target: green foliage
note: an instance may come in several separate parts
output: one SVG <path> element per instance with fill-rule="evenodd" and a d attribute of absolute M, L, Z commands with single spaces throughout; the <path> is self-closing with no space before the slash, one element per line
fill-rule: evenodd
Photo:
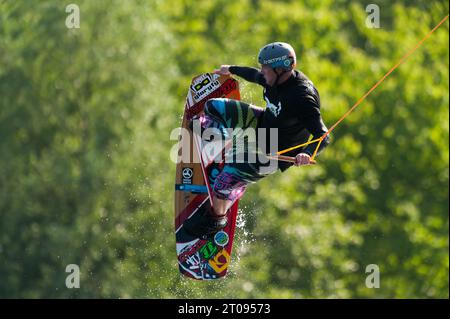
<path fill-rule="evenodd" d="M 448 298 L 449 173 L 448 20 L 405 63 L 398 68 L 332 133 L 332 143 L 318 159 L 319 165 L 280 172 L 250 187 L 243 198 L 230 273 L 224 281 L 202 283 L 179 277 L 173 231 L 173 187 L 175 168 L 168 155 L 175 142 L 169 138 L 171 130 L 180 124 L 186 89 L 193 76 L 227 64 L 257 66 L 256 55 L 261 45 L 276 40 L 290 42 L 298 53 L 298 68 L 310 77 L 321 93 L 323 120 L 331 127 L 361 96 L 448 13 L 448 1 L 380 1 L 381 29 L 367 29 L 364 1 L 177 1 L 78 1 L 81 13 L 80 29 L 67 29 L 65 6 L 57 1 L 1 1 L 0 11 L 0 297 L 39 298 L 186 298 Z M 65 266 L 78 263 L 81 273 L 81 289 L 65 288 Z M 240 81 L 243 100 L 264 106 L 260 87 Z M 381 272 L 380 289 L 367 289 L 365 267 L 377 263 Z"/>

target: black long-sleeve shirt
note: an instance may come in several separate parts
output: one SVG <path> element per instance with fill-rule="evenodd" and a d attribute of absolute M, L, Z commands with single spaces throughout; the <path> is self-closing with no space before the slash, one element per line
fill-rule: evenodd
<path fill-rule="evenodd" d="M 263 97 L 267 104 L 263 114 L 260 118 L 258 123 L 258 127 L 267 129 L 267 140 L 269 140 L 269 128 L 278 128 L 278 151 L 307 142 L 311 133 L 314 140 L 324 135 L 328 130 L 321 117 L 320 108 L 320 98 L 319 93 L 313 84 L 302 72 L 295 70 L 293 75 L 287 80 L 281 84 L 273 87 L 267 85 L 262 73 L 257 69 L 248 67 L 232 66 L 228 69 L 231 73 L 241 77 L 248 81 L 259 84 L 264 87 L 263 93 Z M 294 156 L 300 153 L 306 153 L 312 156 L 319 142 L 315 142 L 304 147 L 289 152 L 283 155 Z M 329 143 L 329 135 L 321 143 L 317 154 L 321 152 Z M 280 161 L 279 168 L 283 171 L 293 164 Z M 266 151 L 270 150 L 266 145 Z"/>

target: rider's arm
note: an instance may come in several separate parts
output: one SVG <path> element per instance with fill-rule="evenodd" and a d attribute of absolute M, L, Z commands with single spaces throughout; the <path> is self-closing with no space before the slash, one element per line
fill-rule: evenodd
<path fill-rule="evenodd" d="M 301 117 L 307 130 L 313 135 L 313 140 L 317 139 L 323 136 L 328 130 L 323 121 L 320 113 L 320 109 L 316 102 L 311 98 L 307 97 L 303 99 L 301 109 Z M 315 142 L 308 145 L 303 149 L 302 153 L 306 153 L 311 156 L 313 155 L 316 149 L 319 142 Z M 316 155 L 320 153 L 330 142 L 329 134 L 321 143 Z"/>
<path fill-rule="evenodd" d="M 229 69 L 230 72 L 250 82 L 256 83 L 261 85 L 265 85 L 265 80 L 262 74 L 258 69 L 250 67 L 236 66 L 230 66 Z"/>

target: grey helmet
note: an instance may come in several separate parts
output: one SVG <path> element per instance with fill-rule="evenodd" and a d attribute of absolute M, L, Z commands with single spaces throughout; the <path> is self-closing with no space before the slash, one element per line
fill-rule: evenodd
<path fill-rule="evenodd" d="M 296 55 L 294 50 L 292 46 L 287 43 L 281 42 L 273 42 L 275 43 L 270 43 L 261 48 L 258 57 L 258 62 L 262 65 L 268 65 L 274 69 L 277 68 L 282 68 L 286 70 L 292 70 L 296 65 Z"/>

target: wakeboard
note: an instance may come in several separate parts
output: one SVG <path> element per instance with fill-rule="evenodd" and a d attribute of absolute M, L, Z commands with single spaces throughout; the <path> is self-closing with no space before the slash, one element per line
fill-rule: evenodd
<path fill-rule="evenodd" d="M 179 158 L 177 162 L 175 184 L 175 216 L 176 250 L 180 273 L 196 280 L 212 280 L 221 278 L 226 275 L 230 262 L 238 208 L 238 200 L 234 202 L 228 212 L 228 225 L 222 230 L 212 235 L 202 238 L 193 237 L 182 227 L 185 220 L 195 215 L 203 205 L 211 206 L 211 189 L 216 177 L 224 166 L 225 149 L 219 148 L 219 152 L 212 154 L 204 151 L 204 143 L 201 137 L 193 133 L 189 126 L 190 120 L 203 114 L 205 102 L 212 98 L 228 98 L 238 100 L 240 99 L 239 85 L 237 80 L 230 76 L 205 73 L 193 78 L 187 94 L 178 146 Z"/>

